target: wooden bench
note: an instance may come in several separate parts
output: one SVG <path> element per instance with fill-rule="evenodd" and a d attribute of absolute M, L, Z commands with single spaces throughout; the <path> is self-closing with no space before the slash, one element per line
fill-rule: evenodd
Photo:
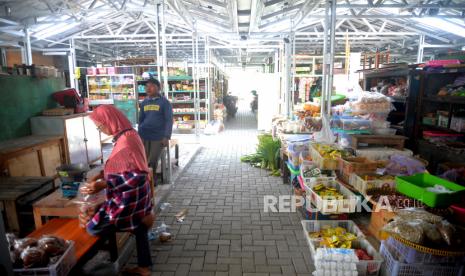
<path fill-rule="evenodd" d="M 77 264 L 83 264 L 88 260 L 96 253 L 98 249 L 102 247 L 107 240 L 108 242 L 108 248 L 111 257 L 111 261 L 116 261 L 118 257 L 118 242 L 116 238 L 116 233 L 113 235 L 108 235 L 104 237 L 100 236 L 93 236 L 87 233 L 86 229 L 79 227 L 79 219 L 69 218 L 56 218 L 49 221 L 42 226 L 31 233 L 27 236 L 30 237 L 39 238 L 44 235 L 53 235 L 68 240 L 74 241 Z"/>
<path fill-rule="evenodd" d="M 0 177 L 0 210 L 5 213 L 5 219 L 7 223 L 9 232 L 10 231 L 21 234 L 29 232 L 26 228 L 30 226 L 24 219 L 32 210 L 32 206 L 33 202 L 50 193 L 54 190 L 54 179 L 50 177 Z"/>
<path fill-rule="evenodd" d="M 80 228 L 78 219 L 62 218 L 57 218 L 51 220 L 28 235 L 28 237 L 40 238 L 43 235 L 53 235 L 62 238 L 66 240 L 71 240 L 75 242 L 75 248 L 76 258 L 78 261 L 97 244 L 101 237 L 89 235 L 86 231 L 86 229 Z"/>

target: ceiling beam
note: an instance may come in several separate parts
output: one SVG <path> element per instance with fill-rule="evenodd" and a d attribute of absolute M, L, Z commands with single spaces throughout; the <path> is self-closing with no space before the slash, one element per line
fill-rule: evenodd
<path fill-rule="evenodd" d="M 231 27 L 233 31 L 234 32 L 238 34 L 238 28 L 239 30 L 238 21 L 238 17 L 237 0 L 231 0 L 227 1 L 227 9 L 230 16 L 230 21 Z"/>
<path fill-rule="evenodd" d="M 169 8 L 173 9 L 181 18 L 187 25 L 193 29 L 195 29 L 195 21 L 194 19 L 188 10 L 184 5 L 181 0 L 167 0 L 166 3 L 168 4 Z"/>
<path fill-rule="evenodd" d="M 263 13 L 265 9 L 265 5 L 263 4 L 263 0 L 252 0 L 251 9 L 251 15 L 249 29 L 249 34 L 252 32 L 256 31 L 260 25 Z"/>
<path fill-rule="evenodd" d="M 298 13 L 296 20 L 294 20 L 294 24 L 293 28 L 294 30 L 298 28 L 302 21 L 320 4 L 321 0 L 311 1 L 313 0 L 307 0 L 304 4 L 302 8 Z"/>
<path fill-rule="evenodd" d="M 285 14 L 285 13 L 296 10 L 297 9 L 301 9 L 303 6 L 303 4 L 296 4 L 298 5 L 288 7 L 268 14 L 266 14 L 262 16 L 262 20 L 264 20 L 276 17 L 276 16 Z M 310 1 L 312 0 L 308 0 L 306 1 Z"/>

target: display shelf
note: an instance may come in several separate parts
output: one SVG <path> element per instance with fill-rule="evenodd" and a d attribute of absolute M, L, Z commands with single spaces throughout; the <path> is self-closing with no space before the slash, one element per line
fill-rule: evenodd
<path fill-rule="evenodd" d="M 137 99 L 137 93 L 135 87 L 135 76 L 132 74 L 117 74 L 111 75 L 106 74 L 106 75 L 86 75 L 87 84 L 87 88 L 89 100 L 89 105 L 112 104 L 114 99 L 120 100 L 133 99 Z M 104 83 L 100 80 L 105 77 L 106 81 Z"/>
<path fill-rule="evenodd" d="M 173 112 L 174 115 L 190 115 L 199 114 L 203 115 L 201 114 L 205 114 L 208 112 Z"/>
<path fill-rule="evenodd" d="M 182 104 L 186 103 L 186 104 L 190 103 L 194 103 L 196 101 L 192 100 L 184 100 L 186 101 L 181 100 L 177 101 L 179 100 L 173 101 L 171 100 L 170 102 L 173 104 Z M 206 103 L 206 100 L 199 100 L 200 103 Z"/>
<path fill-rule="evenodd" d="M 424 128 L 428 128 L 436 130 L 449 132 L 454 133 L 461 134 L 465 134 L 465 132 L 459 132 L 453 129 L 448 128 L 435 125 L 421 124 L 421 127 Z"/>
<path fill-rule="evenodd" d="M 422 100 L 429 102 L 438 103 L 450 104 L 457 105 L 465 105 L 465 97 L 459 96 L 454 97 L 454 96 L 435 97 L 431 96 L 432 97 L 426 97 Z"/>

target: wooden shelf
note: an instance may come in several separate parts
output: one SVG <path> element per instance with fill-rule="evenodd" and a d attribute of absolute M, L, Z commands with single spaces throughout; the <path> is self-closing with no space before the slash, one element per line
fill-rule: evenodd
<path fill-rule="evenodd" d="M 454 133 L 461 134 L 465 134 L 465 132 L 458 132 L 452 129 L 444 127 L 434 125 L 422 124 L 420 125 L 424 128 L 430 128 L 436 130 L 444 131 Z"/>
<path fill-rule="evenodd" d="M 465 105 L 465 97 L 461 96 L 455 96 L 457 97 L 449 96 L 441 97 L 437 96 L 439 97 L 426 97 L 422 99 L 425 101 L 437 103 L 442 103 L 458 105 Z"/>

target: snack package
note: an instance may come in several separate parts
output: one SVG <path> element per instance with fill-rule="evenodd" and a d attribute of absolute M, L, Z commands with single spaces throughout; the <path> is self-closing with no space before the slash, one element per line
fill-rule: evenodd
<path fill-rule="evenodd" d="M 399 154 L 395 154 L 390 157 L 390 161 L 386 167 L 387 174 L 397 176 L 409 176 L 418 173 L 422 173 L 426 171 L 425 165 L 417 159 Z"/>
<path fill-rule="evenodd" d="M 16 238 L 15 234 L 11 233 L 6 233 L 6 237 L 9 249 L 9 250 L 13 250 L 14 248 Z"/>
<path fill-rule="evenodd" d="M 422 221 L 417 219 L 418 220 L 411 220 L 397 219 L 385 225 L 383 228 L 384 231 L 398 235 L 403 238 L 414 243 L 421 244 L 423 241 L 424 235 L 424 231 L 422 225 Z"/>
<path fill-rule="evenodd" d="M 16 239 L 14 242 L 14 246 L 15 250 L 21 252 L 27 248 L 28 247 L 32 247 L 36 246 L 38 241 L 34 238 L 26 237 L 27 238 L 20 239 Z"/>
<path fill-rule="evenodd" d="M 430 213 L 420 208 L 407 208 L 400 210 L 397 212 L 397 216 L 402 219 L 407 220 L 413 220 L 417 219 L 434 224 L 442 221 L 443 218 L 439 216 Z"/>
<path fill-rule="evenodd" d="M 442 220 L 442 221 L 436 224 L 438 230 L 443 239 L 449 246 L 452 245 L 454 234 L 455 236 L 456 231 L 455 227 L 447 221 L 446 220 Z"/>
<path fill-rule="evenodd" d="M 423 229 L 425 236 L 425 238 L 435 244 L 441 244 L 443 239 L 442 240 L 441 234 L 435 224 L 433 224 L 426 222 L 422 222 L 421 225 Z"/>
<path fill-rule="evenodd" d="M 41 237 L 38 241 L 38 247 L 44 251 L 49 256 L 54 256 L 61 255 L 65 252 L 66 248 L 66 242 L 62 239 L 58 237 L 46 235 Z"/>
<path fill-rule="evenodd" d="M 21 255 L 21 259 L 23 263 L 24 268 L 26 268 L 43 267 L 47 265 L 49 260 L 45 252 L 41 249 L 37 247 L 28 247 L 22 251 Z"/>

